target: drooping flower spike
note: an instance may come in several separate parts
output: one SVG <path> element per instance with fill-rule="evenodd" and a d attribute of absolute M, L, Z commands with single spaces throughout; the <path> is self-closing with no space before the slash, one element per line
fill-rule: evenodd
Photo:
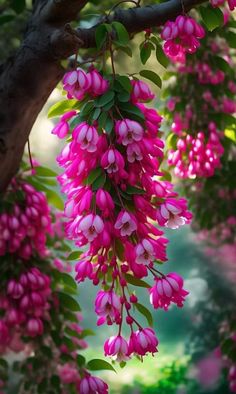
<path fill-rule="evenodd" d="M 102 286 L 95 298 L 95 312 L 98 318 L 97 325 L 118 325 L 118 333 L 107 339 L 104 345 L 104 354 L 120 362 L 128 360 L 133 354 L 142 357 L 148 353 L 157 353 L 158 340 L 152 328 L 143 328 L 134 316 L 131 305 L 137 305 L 138 297 L 133 294 L 129 296 L 129 287 L 131 282 L 146 277 L 149 273 L 154 276 L 154 288 L 149 291 L 154 294 L 151 298 L 151 304 L 155 307 L 166 307 L 172 302 L 181 307 L 187 293 L 183 288 L 182 279 L 176 274 L 170 274 L 164 279 L 156 268 L 156 261 L 166 262 L 166 242 L 160 227 L 174 228 L 190 223 L 192 215 L 188 212 L 186 201 L 179 198 L 171 183 L 157 178 L 162 176 L 160 165 L 163 155 L 164 142 L 157 136 L 162 119 L 156 110 L 146 107 L 144 103 L 150 101 L 154 96 L 146 82 L 129 79 L 130 93 L 127 104 L 127 108 L 133 108 L 134 113 L 126 114 L 126 107 L 119 102 L 119 92 L 111 86 L 107 94 L 115 96 L 118 104 L 111 106 L 108 115 L 100 107 L 96 108 L 97 100 L 93 101 L 93 107 L 81 121 L 77 113 L 70 121 L 73 127 L 70 141 L 59 157 L 58 162 L 64 169 L 64 173 L 58 177 L 63 192 L 68 196 L 65 205 L 65 214 L 67 218 L 66 229 L 67 236 L 74 241 L 77 246 L 85 249 L 75 267 L 77 281 L 91 280 L 93 284 Z M 92 101 L 95 95 L 89 83 L 85 95 L 85 89 L 76 82 L 77 96 Z M 163 281 L 165 289 L 170 286 L 169 292 L 157 295 L 155 287 L 159 281 Z M 123 337 L 122 332 L 124 323 L 130 327 L 131 332 L 129 342 Z M 109 116 L 112 127 L 108 133 L 100 116 Z M 97 84 L 97 93 L 103 84 L 97 72 L 93 69 L 93 77 Z M 93 122 L 94 110 L 102 114 Z M 89 391 L 89 381 L 85 379 L 83 384 Z M 119 83 L 118 77 L 114 85 Z"/>

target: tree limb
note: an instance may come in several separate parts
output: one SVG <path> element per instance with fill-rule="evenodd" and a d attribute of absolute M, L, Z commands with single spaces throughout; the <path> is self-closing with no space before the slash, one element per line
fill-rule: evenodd
<path fill-rule="evenodd" d="M 0 68 L 0 192 L 3 192 L 10 181 L 17 171 L 23 154 L 24 148 L 33 125 L 38 115 L 50 94 L 62 78 L 64 71 L 59 61 L 75 53 L 79 48 L 89 48 L 95 46 L 95 34 L 96 26 L 89 29 L 83 29 L 73 30 L 67 23 L 74 19 L 89 0 L 36 0 L 33 14 L 29 22 L 24 41 L 15 56 Z M 136 33 L 148 28 L 161 25 L 167 21 L 173 19 L 182 12 L 183 5 L 186 12 L 196 5 L 206 0 L 170 0 L 164 3 L 142 7 L 126 9 L 117 9 L 112 15 L 107 18 L 106 22 L 110 23 L 115 20 L 121 22 L 126 28 L 130 34 Z"/>
<path fill-rule="evenodd" d="M 195 6 L 205 2 L 206 0 L 170 0 L 160 4 L 151 5 L 143 7 L 135 7 L 128 9 L 117 9 L 106 21 L 106 23 L 112 23 L 113 21 L 117 21 L 121 23 L 126 27 L 127 31 L 131 34 L 140 32 L 148 28 L 157 27 L 163 25 L 166 21 L 175 19 L 179 15 L 182 13 L 183 7 L 186 13 L 191 10 Z M 86 29 L 78 29 L 78 36 L 84 44 L 80 47 L 86 48 L 90 48 L 96 46 L 95 37 L 96 26 Z"/>

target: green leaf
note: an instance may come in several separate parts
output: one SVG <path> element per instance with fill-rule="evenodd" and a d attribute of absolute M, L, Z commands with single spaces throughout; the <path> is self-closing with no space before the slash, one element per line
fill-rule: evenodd
<path fill-rule="evenodd" d="M 154 326 L 153 325 L 153 318 L 151 312 L 143 305 L 139 303 L 135 303 L 134 305 L 138 310 L 146 319 L 150 327 Z"/>
<path fill-rule="evenodd" d="M 166 145 L 167 149 L 176 149 L 176 146 L 178 138 L 176 134 L 172 133 L 170 133 L 167 138 L 166 141 Z"/>
<path fill-rule="evenodd" d="M 229 354 L 234 346 L 235 346 L 235 342 L 230 338 L 229 338 L 225 340 L 224 341 L 221 345 L 221 350 L 223 354 Z"/>
<path fill-rule="evenodd" d="M 77 102 L 77 100 L 72 99 L 70 100 L 63 100 L 58 102 L 51 106 L 48 112 L 48 118 L 56 117 L 61 115 L 72 109 Z"/>
<path fill-rule="evenodd" d="M 119 101 L 122 102 L 129 102 L 130 100 L 130 93 L 126 92 L 122 91 L 124 92 L 118 94 L 118 96 L 117 96 Z"/>
<path fill-rule="evenodd" d="M 101 107 L 103 107 L 107 104 L 111 102 L 114 98 L 114 96 L 115 94 L 113 90 L 110 90 L 108 91 L 97 99 L 96 102 L 96 106 Z"/>
<path fill-rule="evenodd" d="M 142 112 L 141 112 L 139 108 L 138 108 L 134 105 L 130 103 L 120 103 L 119 106 L 120 110 L 126 114 L 131 115 L 134 120 L 142 121 L 144 120 L 144 116 Z"/>
<path fill-rule="evenodd" d="M 97 120 L 101 113 L 101 108 L 96 108 L 93 114 L 92 118 L 93 120 Z"/>
<path fill-rule="evenodd" d="M 84 338 L 88 336 L 95 336 L 95 334 L 93 330 L 89 329 L 84 329 L 80 335 L 82 339 L 83 338 Z"/>
<path fill-rule="evenodd" d="M 114 123 L 111 117 L 109 115 L 106 120 L 106 122 L 104 128 L 106 132 L 106 134 L 110 134 L 113 129 L 114 125 Z"/>
<path fill-rule="evenodd" d="M 119 260 L 122 261 L 124 257 L 124 246 L 120 239 L 118 238 L 116 238 L 114 243 L 115 253 Z"/>
<path fill-rule="evenodd" d="M 85 365 L 86 361 L 85 357 L 81 355 L 77 355 L 76 359 L 77 363 L 78 366 L 81 367 Z"/>
<path fill-rule="evenodd" d="M 101 359 L 92 359 L 94 360 L 90 360 L 87 364 L 87 368 L 92 371 L 103 370 L 108 370 L 116 372 L 112 365 L 106 361 Z"/>
<path fill-rule="evenodd" d="M 58 174 L 54 171 L 46 167 L 40 166 L 36 167 L 35 166 L 36 174 L 36 175 L 44 177 L 56 177 Z"/>
<path fill-rule="evenodd" d="M 50 189 L 44 190 L 47 197 L 48 203 L 51 204 L 57 208 L 57 209 L 62 210 L 64 209 L 64 202 L 60 196 L 53 190 Z"/>
<path fill-rule="evenodd" d="M 66 260 L 72 261 L 70 260 L 76 260 L 81 256 L 82 252 L 80 251 L 72 251 L 69 255 Z"/>
<path fill-rule="evenodd" d="M 150 285 L 144 281 L 138 278 L 137 278 L 130 274 L 125 274 L 125 278 L 128 283 L 135 286 L 147 288 L 150 288 Z"/>
<path fill-rule="evenodd" d="M 5 359 L 1 358 L 0 359 L 0 367 L 6 369 L 8 369 L 8 363 Z"/>
<path fill-rule="evenodd" d="M 162 83 L 161 79 L 158 74 L 157 74 L 154 72 L 150 70 L 141 70 L 139 74 L 143 77 L 149 80 L 155 84 L 160 88 L 162 87 Z"/>
<path fill-rule="evenodd" d="M 66 285 L 75 290 L 77 290 L 77 285 L 75 281 L 72 277 L 72 276 L 68 274 L 63 272 L 59 272 L 59 273 L 58 277 L 61 282 Z"/>
<path fill-rule="evenodd" d="M 132 53 L 132 49 L 128 46 L 118 46 L 117 49 L 120 50 L 130 57 L 134 56 L 133 55 Z M 117 42 L 118 45 L 121 43 Z"/>
<path fill-rule="evenodd" d="M 117 41 L 122 44 L 125 45 L 129 42 L 129 35 L 126 29 L 123 24 L 119 23 L 121 22 L 114 21 L 113 23 L 112 21 L 112 26 L 116 32 L 117 36 Z"/>
<path fill-rule="evenodd" d="M 132 186 L 128 185 L 125 191 L 126 191 L 127 194 L 134 195 L 132 194 L 140 195 L 145 194 L 145 191 L 142 189 Z"/>
<path fill-rule="evenodd" d="M 106 112 L 102 112 L 100 116 L 99 115 L 98 124 L 100 129 L 104 129 L 108 115 L 108 113 Z"/>
<path fill-rule="evenodd" d="M 89 101 L 85 103 L 82 107 L 80 111 L 80 115 L 81 117 L 85 117 L 90 113 L 93 108 L 94 110 L 94 103 L 93 101 Z"/>
<path fill-rule="evenodd" d="M 11 21 L 14 19 L 15 19 L 15 15 L 9 14 L 2 14 L 4 15 L 0 15 L 0 25 L 2 25 Z"/>
<path fill-rule="evenodd" d="M 62 306 L 74 312 L 82 311 L 79 304 L 74 298 L 67 294 L 62 292 L 58 292 L 58 297 Z"/>
<path fill-rule="evenodd" d="M 117 76 L 117 78 L 116 78 L 119 83 L 123 88 L 126 92 L 131 93 L 132 89 L 132 87 L 130 79 L 126 76 Z"/>
<path fill-rule="evenodd" d="M 218 8 L 213 8 L 209 5 L 207 6 L 200 6 L 199 8 L 201 16 L 205 25 L 209 31 L 213 31 L 214 30 L 218 27 L 223 26 L 224 22 L 224 17 L 222 11 Z"/>
<path fill-rule="evenodd" d="M 40 351 L 48 358 L 51 359 L 53 355 L 52 352 L 51 348 L 48 346 L 44 345 L 40 347 Z"/>
<path fill-rule="evenodd" d="M 160 171 L 164 174 L 160 177 L 160 180 L 163 180 L 171 182 L 172 180 L 171 173 L 168 171 L 163 169 Z"/>
<path fill-rule="evenodd" d="M 98 189 L 103 187 L 106 181 L 106 173 L 104 172 L 93 182 L 92 186 L 92 190 L 94 191 L 98 190 Z"/>
<path fill-rule="evenodd" d="M 93 169 L 89 174 L 84 183 L 87 185 L 92 185 L 97 178 L 104 172 L 101 167 L 96 167 L 98 168 Z"/>
<path fill-rule="evenodd" d="M 225 129 L 225 132 L 224 133 L 227 138 L 231 140 L 235 143 L 236 143 L 236 130 L 230 129 Z"/>
<path fill-rule="evenodd" d="M 156 57 L 159 63 L 165 68 L 169 65 L 169 60 L 165 54 L 163 50 L 161 45 L 157 44 L 156 47 Z"/>
<path fill-rule="evenodd" d="M 24 0 L 12 0 L 11 3 L 11 7 L 15 12 L 19 14 L 19 13 L 23 12 L 26 7 L 26 1 Z"/>
<path fill-rule="evenodd" d="M 231 48 L 236 48 L 236 34 L 234 32 L 230 31 L 226 31 L 225 33 L 224 31 L 224 36 L 226 40 Z"/>
<path fill-rule="evenodd" d="M 147 61 L 151 55 L 151 53 L 154 48 L 152 44 L 148 42 L 148 43 L 143 44 L 140 49 L 140 57 L 142 64 L 146 64 Z"/>
<path fill-rule="evenodd" d="M 105 42 L 107 38 L 107 33 L 108 33 L 106 24 L 100 24 L 96 29 L 95 33 L 95 37 L 96 45 L 98 49 L 101 49 L 105 43 Z"/>
<path fill-rule="evenodd" d="M 52 386 L 57 389 L 57 392 L 60 393 L 60 380 L 59 376 L 55 375 L 52 375 L 51 379 L 50 380 Z"/>
<path fill-rule="evenodd" d="M 214 56 L 213 58 L 212 56 L 213 63 L 216 64 L 219 69 L 226 73 L 232 73 L 232 69 L 229 64 L 226 60 L 219 56 Z"/>

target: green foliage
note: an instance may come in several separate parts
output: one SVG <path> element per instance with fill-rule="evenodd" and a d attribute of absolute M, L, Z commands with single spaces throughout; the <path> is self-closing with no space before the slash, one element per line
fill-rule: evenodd
<path fill-rule="evenodd" d="M 152 52 L 155 48 L 152 42 L 150 41 L 144 41 L 140 46 L 140 57 L 142 64 L 146 64 L 147 61 L 150 57 Z"/>
<path fill-rule="evenodd" d="M 152 327 L 153 325 L 153 318 L 151 312 L 143 305 L 139 303 L 137 303 L 133 305 L 135 306 L 133 307 L 137 308 L 137 309 L 146 319 L 149 326 Z"/>
<path fill-rule="evenodd" d="M 157 74 L 154 72 L 150 70 L 143 70 L 138 74 L 143 77 L 149 80 L 159 87 L 160 88 L 162 87 L 162 83 L 161 79 L 158 74 Z"/>
<path fill-rule="evenodd" d="M 128 44 L 129 40 L 129 35 L 125 27 L 122 23 L 115 21 L 114 20 L 111 25 L 114 29 L 116 33 L 117 37 L 116 42 L 118 45 L 126 46 Z"/>
<path fill-rule="evenodd" d="M 92 371 L 105 370 L 109 370 L 115 372 L 116 372 L 114 368 L 111 364 L 104 360 L 100 359 L 92 359 L 94 360 L 90 360 L 87 364 L 87 368 Z"/>
<path fill-rule="evenodd" d="M 139 287 L 150 288 L 150 285 L 144 281 L 131 275 L 132 274 L 125 274 L 125 278 L 128 283 L 135 286 Z"/>
<path fill-rule="evenodd" d="M 224 22 L 224 19 L 222 11 L 218 8 L 212 8 L 211 4 L 206 6 L 200 6 L 199 8 L 201 16 L 205 25 L 209 31 L 212 31 L 221 26 L 223 26 Z"/>

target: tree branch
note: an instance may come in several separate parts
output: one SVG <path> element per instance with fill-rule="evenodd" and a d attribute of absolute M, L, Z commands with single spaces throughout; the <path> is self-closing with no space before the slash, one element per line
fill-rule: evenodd
<path fill-rule="evenodd" d="M 135 7 L 128 9 L 117 9 L 106 21 L 106 23 L 112 23 L 113 21 L 117 21 L 121 23 L 126 27 L 127 31 L 131 34 L 137 33 L 143 31 L 148 28 L 157 27 L 163 25 L 166 21 L 175 19 L 179 15 L 182 13 L 183 7 L 186 13 L 191 10 L 195 6 L 205 2 L 206 0 L 170 0 L 160 4 L 151 5 L 143 7 Z M 95 32 L 98 25 L 94 26 L 94 27 L 86 29 L 78 29 L 78 35 L 81 40 L 84 44 L 81 46 L 84 48 L 90 48 L 96 46 L 95 37 Z"/>
<path fill-rule="evenodd" d="M 74 19 L 89 0 L 36 0 L 33 14 L 30 20 L 24 40 L 17 54 L 0 69 L 0 192 L 4 190 L 17 171 L 23 154 L 24 148 L 33 125 L 38 115 L 50 94 L 63 76 L 64 71 L 59 61 L 75 53 L 80 48 L 89 48 L 95 46 L 95 34 L 96 26 L 89 29 L 83 29 L 73 30 L 67 23 Z M 121 22 L 131 34 L 142 31 L 147 28 L 159 26 L 181 14 L 183 5 L 186 12 L 196 5 L 204 2 L 205 0 L 171 0 L 160 4 L 122 10 L 118 9 L 110 16 L 106 22 L 110 23 L 115 20 Z"/>

